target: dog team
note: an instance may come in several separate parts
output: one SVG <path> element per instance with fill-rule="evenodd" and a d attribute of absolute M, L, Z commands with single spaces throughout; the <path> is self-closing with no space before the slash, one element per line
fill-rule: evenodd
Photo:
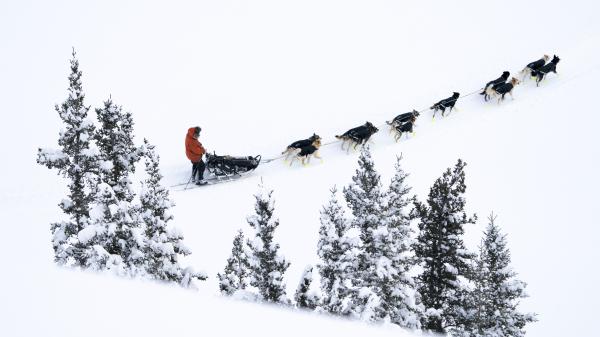
<path fill-rule="evenodd" d="M 551 61 L 548 55 L 544 55 L 541 59 L 529 63 L 520 71 L 521 81 L 514 76 L 508 81 L 510 75 L 509 71 L 504 71 L 501 76 L 487 83 L 480 94 L 484 96 L 485 102 L 496 97 L 498 104 L 504 100 L 506 93 L 512 97 L 512 90 L 519 84 L 528 77 L 535 79 L 537 87 L 549 72 L 557 73 L 556 66 L 560 60 L 559 56 L 554 55 Z M 283 153 L 286 161 L 292 156 L 290 167 L 295 160 L 299 160 L 303 165 L 307 165 L 312 157 L 322 160 L 318 152 L 321 145 L 321 137 L 313 133 L 311 137 L 291 143 Z M 345 147 L 348 153 L 351 148 L 356 149 L 359 145 L 364 146 L 369 140 L 373 134 L 379 131 L 372 123 L 367 121 L 365 124 L 351 129 L 342 134 L 334 136 L 342 142 L 342 151 Z M 400 114 L 386 124 L 390 126 L 390 133 L 394 132 L 394 140 L 398 142 L 403 134 L 414 133 L 413 129 L 417 118 L 420 113 L 414 110 L 410 112 Z M 435 117 L 436 112 L 440 111 L 443 117 L 447 109 L 451 112 L 460 95 L 457 91 L 452 96 L 441 100 L 430 107 Z"/>

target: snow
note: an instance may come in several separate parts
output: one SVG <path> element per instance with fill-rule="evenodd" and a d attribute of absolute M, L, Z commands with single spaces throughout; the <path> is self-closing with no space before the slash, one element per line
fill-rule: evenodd
<path fill-rule="evenodd" d="M 3 215 L 0 262 L 7 273 L 0 280 L 0 335 L 148 335 L 215 333 L 247 333 L 317 335 L 322 328 L 346 335 L 398 335 L 402 333 L 288 310 L 234 301 L 217 296 L 216 275 L 225 264 L 236 231 L 247 226 L 260 180 L 274 190 L 276 216 L 281 221 L 274 238 L 291 264 L 284 278 L 292 295 L 305 265 L 315 264 L 320 210 L 333 185 L 346 186 L 355 170 L 357 153 L 344 154 L 337 143 L 320 150 L 324 161 L 290 167 L 279 161 L 259 166 L 252 177 L 237 182 L 170 194 L 177 205 L 172 212 L 192 254 L 185 262 L 207 271 L 210 277 L 195 293 L 174 287 L 65 270 L 53 266 L 49 223 L 65 220 L 57 205 L 67 192 L 63 179 L 35 162 L 37 148 L 54 148 L 61 125 L 53 106 L 65 100 L 71 47 L 78 51 L 86 106 L 100 107 L 108 95 L 133 114 L 138 145 L 144 136 L 157 146 L 165 186 L 187 180 L 190 165 L 183 153 L 183 138 L 188 127 L 199 124 L 203 130 L 201 142 L 211 151 L 226 154 L 278 156 L 288 143 L 318 133 L 327 142 L 341 132 L 370 120 L 376 125 L 412 108 L 421 109 L 453 92 L 469 93 L 508 69 L 512 74 L 545 53 L 559 55 L 558 76 L 551 73 L 538 89 L 530 80 L 515 88 L 515 100 L 485 104 L 477 94 L 458 101 L 458 110 L 432 123 L 429 111 L 418 118 L 415 136 L 395 143 L 384 127 L 373 137 L 373 157 L 385 183 L 392 175 L 395 156 L 401 154 L 413 191 L 423 201 L 435 179 L 459 157 L 466 161 L 467 211 L 479 214 L 478 224 L 465 227 L 467 247 L 476 248 L 486 224 L 485 217 L 493 210 L 508 240 L 514 272 L 529 285 L 521 309 L 539 313 L 539 321 L 527 328 L 527 336 L 593 336 L 600 272 L 593 268 L 600 258 L 595 242 L 600 232 L 595 211 L 598 201 L 600 156 L 596 91 L 599 72 L 600 24 L 595 17 L 600 5 L 594 0 L 481 2 L 476 0 L 403 2 L 383 0 L 369 1 L 315 0 L 284 2 L 275 0 L 171 2 L 108 1 L 83 6 L 72 1 L 3 2 L 0 7 L 0 74 L 0 96 L 4 98 L 0 135 L 3 183 L 0 192 L 0 210 Z M 159 324 L 132 324 L 159 315 L 164 318 Z"/>

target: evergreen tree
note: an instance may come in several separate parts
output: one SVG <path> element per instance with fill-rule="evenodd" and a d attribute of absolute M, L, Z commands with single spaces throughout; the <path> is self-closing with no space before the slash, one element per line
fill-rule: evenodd
<path fill-rule="evenodd" d="M 345 217 L 344 210 L 339 203 L 337 197 L 337 190 L 334 186 L 331 192 L 331 197 L 327 205 L 321 210 L 318 249 L 317 253 L 321 261 L 317 266 L 321 277 L 322 305 L 324 310 L 331 313 L 343 315 L 350 315 L 354 313 L 354 307 L 353 300 L 356 296 L 356 289 L 353 284 L 354 278 L 358 264 L 357 260 L 358 254 L 358 242 L 348 234 L 351 229 L 349 221 Z"/>
<path fill-rule="evenodd" d="M 86 249 L 78 242 L 77 234 L 88 225 L 90 204 L 94 197 L 93 189 L 96 184 L 95 174 L 98 163 L 98 151 L 90 142 L 93 138 L 95 129 L 91 120 L 87 118 L 89 107 L 84 105 L 84 95 L 81 81 L 82 73 L 79 69 L 79 64 L 74 49 L 70 63 L 71 73 L 69 77 L 68 97 L 60 106 L 56 104 L 55 109 L 66 126 L 60 133 L 58 143 L 61 148 L 57 150 L 45 149 L 38 149 L 37 162 L 51 169 L 57 169 L 59 174 L 68 179 L 69 194 L 59 205 L 63 212 L 69 216 L 69 220 L 53 223 L 51 227 L 56 263 L 70 265 L 82 265 L 86 263 L 82 252 Z"/>
<path fill-rule="evenodd" d="M 474 289 L 471 293 L 471 303 L 476 303 L 470 322 L 466 327 L 467 335 L 473 336 L 498 337 L 502 336 L 521 337 L 525 335 L 524 328 L 526 324 L 536 320 L 534 314 L 525 314 L 518 311 L 517 307 L 520 299 L 526 297 L 525 291 L 526 283 L 515 279 L 516 274 L 510 267 L 510 254 L 506 241 L 506 235 L 501 234 L 500 229 L 495 223 L 495 217 L 490 214 L 489 220 L 480 249 L 476 271 L 473 279 Z"/>
<path fill-rule="evenodd" d="M 144 226 L 143 262 L 147 273 L 153 278 L 160 280 L 178 283 L 185 287 L 190 286 L 193 279 L 205 280 L 206 276 L 201 273 L 194 272 L 192 268 L 183 268 L 179 263 L 179 257 L 190 255 L 191 251 L 182 243 L 184 238 L 181 232 L 168 226 L 168 222 L 174 218 L 168 211 L 175 205 L 169 198 L 169 191 L 160 184 L 162 177 L 159 168 L 159 157 L 155 152 L 155 147 L 145 139 L 142 151 L 145 161 L 145 170 L 147 177 L 143 183 L 140 195 L 140 216 Z"/>
<path fill-rule="evenodd" d="M 259 192 L 255 196 L 256 201 L 255 208 L 256 214 L 249 216 L 247 220 L 249 224 L 255 231 L 255 236 L 252 240 L 248 240 L 247 244 L 251 251 L 250 264 L 250 284 L 258 289 L 260 297 L 265 301 L 279 303 L 288 303 L 289 301 L 286 296 L 285 286 L 283 282 L 283 276 L 290 264 L 279 252 L 279 244 L 273 242 L 273 237 L 275 229 L 279 226 L 279 221 L 273 218 L 274 204 L 272 197 L 273 191 L 265 191 L 261 184 Z"/>
<path fill-rule="evenodd" d="M 414 217 L 408 208 L 415 199 L 409 196 L 410 190 L 405 181 L 408 175 L 401 167 L 401 158 L 397 158 L 395 172 L 385 198 L 384 216 L 386 225 L 380 231 L 378 248 L 382 254 L 378 262 L 377 274 L 378 278 L 377 288 L 381 294 L 381 312 L 384 317 L 388 317 L 391 322 L 407 328 L 418 329 L 420 325 L 419 319 L 423 310 L 417 297 L 415 280 L 410 274 L 410 270 L 415 263 L 414 258 L 411 254 L 411 232 L 410 223 Z"/>
<path fill-rule="evenodd" d="M 459 277 L 466 275 L 472 254 L 465 249 L 462 237 L 464 231 L 463 226 L 468 223 L 474 223 L 476 217 L 468 217 L 464 211 L 465 201 L 463 195 L 466 189 L 464 169 L 465 163 L 459 159 L 454 169 L 446 171 L 441 178 L 437 179 L 430 191 L 426 204 L 415 202 L 415 211 L 420 220 L 418 227 L 420 231 L 414 246 L 416 255 L 422 263 L 423 271 L 418 279 L 419 283 L 418 288 L 423 303 L 427 311 L 421 321 L 423 328 L 434 332 L 445 333 L 446 328 L 460 325 L 463 318 L 461 295 L 462 287 Z"/>
<path fill-rule="evenodd" d="M 298 308 L 308 309 L 313 310 L 317 307 L 319 303 L 319 299 L 317 295 L 310 289 L 313 279 L 312 273 L 313 267 L 311 266 L 307 266 L 304 271 L 301 278 L 299 285 L 295 294 L 294 299 Z"/>
<path fill-rule="evenodd" d="M 123 113 L 122 107 L 115 105 L 110 97 L 104 104 L 103 109 L 96 109 L 97 118 L 101 126 L 95 134 L 95 138 L 102 157 L 102 164 L 100 168 L 101 179 L 113 188 L 118 199 L 131 202 L 134 196 L 131 186 L 129 175 L 135 172 L 135 165 L 139 160 L 141 154 L 139 150 L 134 144 L 133 137 L 133 119 L 129 112 Z"/>
<path fill-rule="evenodd" d="M 116 196 L 112 187 L 105 183 L 100 183 L 97 187 L 96 200 L 98 201 L 90 211 L 90 224 L 78 233 L 78 240 L 84 248 L 82 258 L 82 266 L 88 269 L 99 271 L 111 271 L 118 275 L 127 275 L 130 270 L 120 254 L 120 249 L 115 249 L 119 244 L 116 233 L 117 229 L 116 225 L 121 219 L 123 214 L 119 206 L 119 201 Z M 132 272 L 128 274 L 132 276 L 136 273 Z"/>
<path fill-rule="evenodd" d="M 231 256 L 227 259 L 227 264 L 224 270 L 223 274 L 217 274 L 219 281 L 220 290 L 223 294 L 232 295 L 237 291 L 246 289 L 248 282 L 247 280 L 249 276 L 249 265 L 248 254 L 245 249 L 244 244 L 245 239 L 242 230 L 239 230 L 233 241 L 233 247 L 231 252 Z"/>
<path fill-rule="evenodd" d="M 382 294 L 380 286 L 380 262 L 387 263 L 382 253 L 383 245 L 382 238 L 387 234 L 383 218 L 383 194 L 381 190 L 380 176 L 375 170 L 373 161 L 368 147 L 363 147 L 359 157 L 359 167 L 352 178 L 353 183 L 344 189 L 344 195 L 347 203 L 353 214 L 352 226 L 360 231 L 361 248 L 358 263 L 357 272 L 354 277 L 355 283 L 358 287 L 357 297 L 353 299 L 355 310 L 363 320 L 374 321 L 382 319 L 385 315 L 382 306 Z"/>

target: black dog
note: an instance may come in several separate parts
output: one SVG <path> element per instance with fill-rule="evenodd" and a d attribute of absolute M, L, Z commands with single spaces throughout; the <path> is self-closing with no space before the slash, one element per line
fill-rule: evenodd
<path fill-rule="evenodd" d="M 411 112 L 403 113 L 396 116 L 392 121 L 388 121 L 386 122 L 388 125 L 392 125 L 392 127 L 395 125 L 400 125 L 415 118 L 419 116 L 419 112 L 413 109 L 413 111 Z"/>
<path fill-rule="evenodd" d="M 416 119 L 417 118 L 413 117 L 412 118 L 404 123 L 400 124 L 396 124 L 392 125 L 393 129 L 396 133 L 394 137 L 395 141 L 398 142 L 404 133 L 409 132 L 413 133 L 413 129 L 414 123 Z"/>
<path fill-rule="evenodd" d="M 506 71 L 504 71 L 500 77 L 487 83 L 486 84 L 483 90 L 480 94 L 480 95 L 484 95 L 484 99 L 486 102 L 489 98 L 489 95 L 486 94 L 486 90 L 491 86 L 494 90 L 496 86 L 497 86 L 505 83 L 509 77 L 510 76 L 510 72 Z"/>
<path fill-rule="evenodd" d="M 533 72 L 544 66 L 549 59 L 549 55 L 544 55 L 541 59 L 531 62 L 525 66 L 521 72 L 522 76 L 521 80 L 523 80 L 529 75 L 531 76 Z"/>
<path fill-rule="evenodd" d="M 513 99 L 512 91 L 516 85 L 520 84 L 520 82 L 517 78 L 513 77 L 510 82 L 500 84 L 494 87 L 488 88 L 486 91 L 486 93 L 489 97 L 494 96 L 500 96 L 498 99 L 498 104 L 499 102 L 504 100 L 506 94 L 510 94 Z"/>
<path fill-rule="evenodd" d="M 557 73 L 556 71 L 556 67 L 560 59 L 558 56 L 554 55 L 552 60 L 547 64 L 543 66 L 532 72 L 532 76 L 537 78 L 536 79 L 536 86 L 539 86 L 539 83 L 544 79 L 545 75 L 551 72 Z"/>
<path fill-rule="evenodd" d="M 322 159 L 319 155 L 318 151 L 321 145 L 321 141 L 319 137 L 319 139 L 315 139 L 312 143 L 305 146 L 300 147 L 293 150 L 295 154 L 290 163 L 290 167 L 296 158 L 297 159 L 300 160 L 303 165 L 309 164 L 311 157 L 314 157 L 318 159 Z"/>
<path fill-rule="evenodd" d="M 378 128 L 376 128 L 371 122 L 366 122 L 365 124 L 347 131 L 343 134 L 334 136 L 338 139 L 342 139 L 342 150 L 346 142 L 350 143 L 349 144 L 347 150 L 348 152 L 351 145 L 354 144 L 354 150 L 359 145 L 364 145 L 370 138 L 374 133 L 378 132 Z"/>
<path fill-rule="evenodd" d="M 438 110 L 442 112 L 442 116 L 444 116 L 446 108 L 450 108 L 449 111 L 450 113 L 454 107 L 454 106 L 460 95 L 458 92 L 454 92 L 452 96 L 448 98 L 442 100 L 434 104 L 430 109 L 434 110 L 434 114 L 433 117 L 435 117 L 435 115 Z"/>
<path fill-rule="evenodd" d="M 321 137 L 315 134 L 312 135 L 312 136 L 307 139 L 300 140 L 293 143 L 288 146 L 284 152 L 282 152 L 282 155 L 286 155 L 285 160 L 287 160 L 290 155 L 290 154 L 294 153 L 296 149 L 299 149 L 307 146 L 311 146 L 316 140 L 321 140 Z"/>

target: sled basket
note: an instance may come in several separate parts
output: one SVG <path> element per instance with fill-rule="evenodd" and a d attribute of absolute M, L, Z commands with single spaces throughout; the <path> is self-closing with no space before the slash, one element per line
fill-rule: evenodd
<path fill-rule="evenodd" d="M 250 156 L 245 156 L 237 157 L 225 155 L 223 156 L 207 153 L 206 156 L 207 160 L 207 164 L 206 164 L 208 172 L 218 177 L 235 175 L 249 172 L 257 168 L 261 160 L 261 154 L 254 157 Z"/>

